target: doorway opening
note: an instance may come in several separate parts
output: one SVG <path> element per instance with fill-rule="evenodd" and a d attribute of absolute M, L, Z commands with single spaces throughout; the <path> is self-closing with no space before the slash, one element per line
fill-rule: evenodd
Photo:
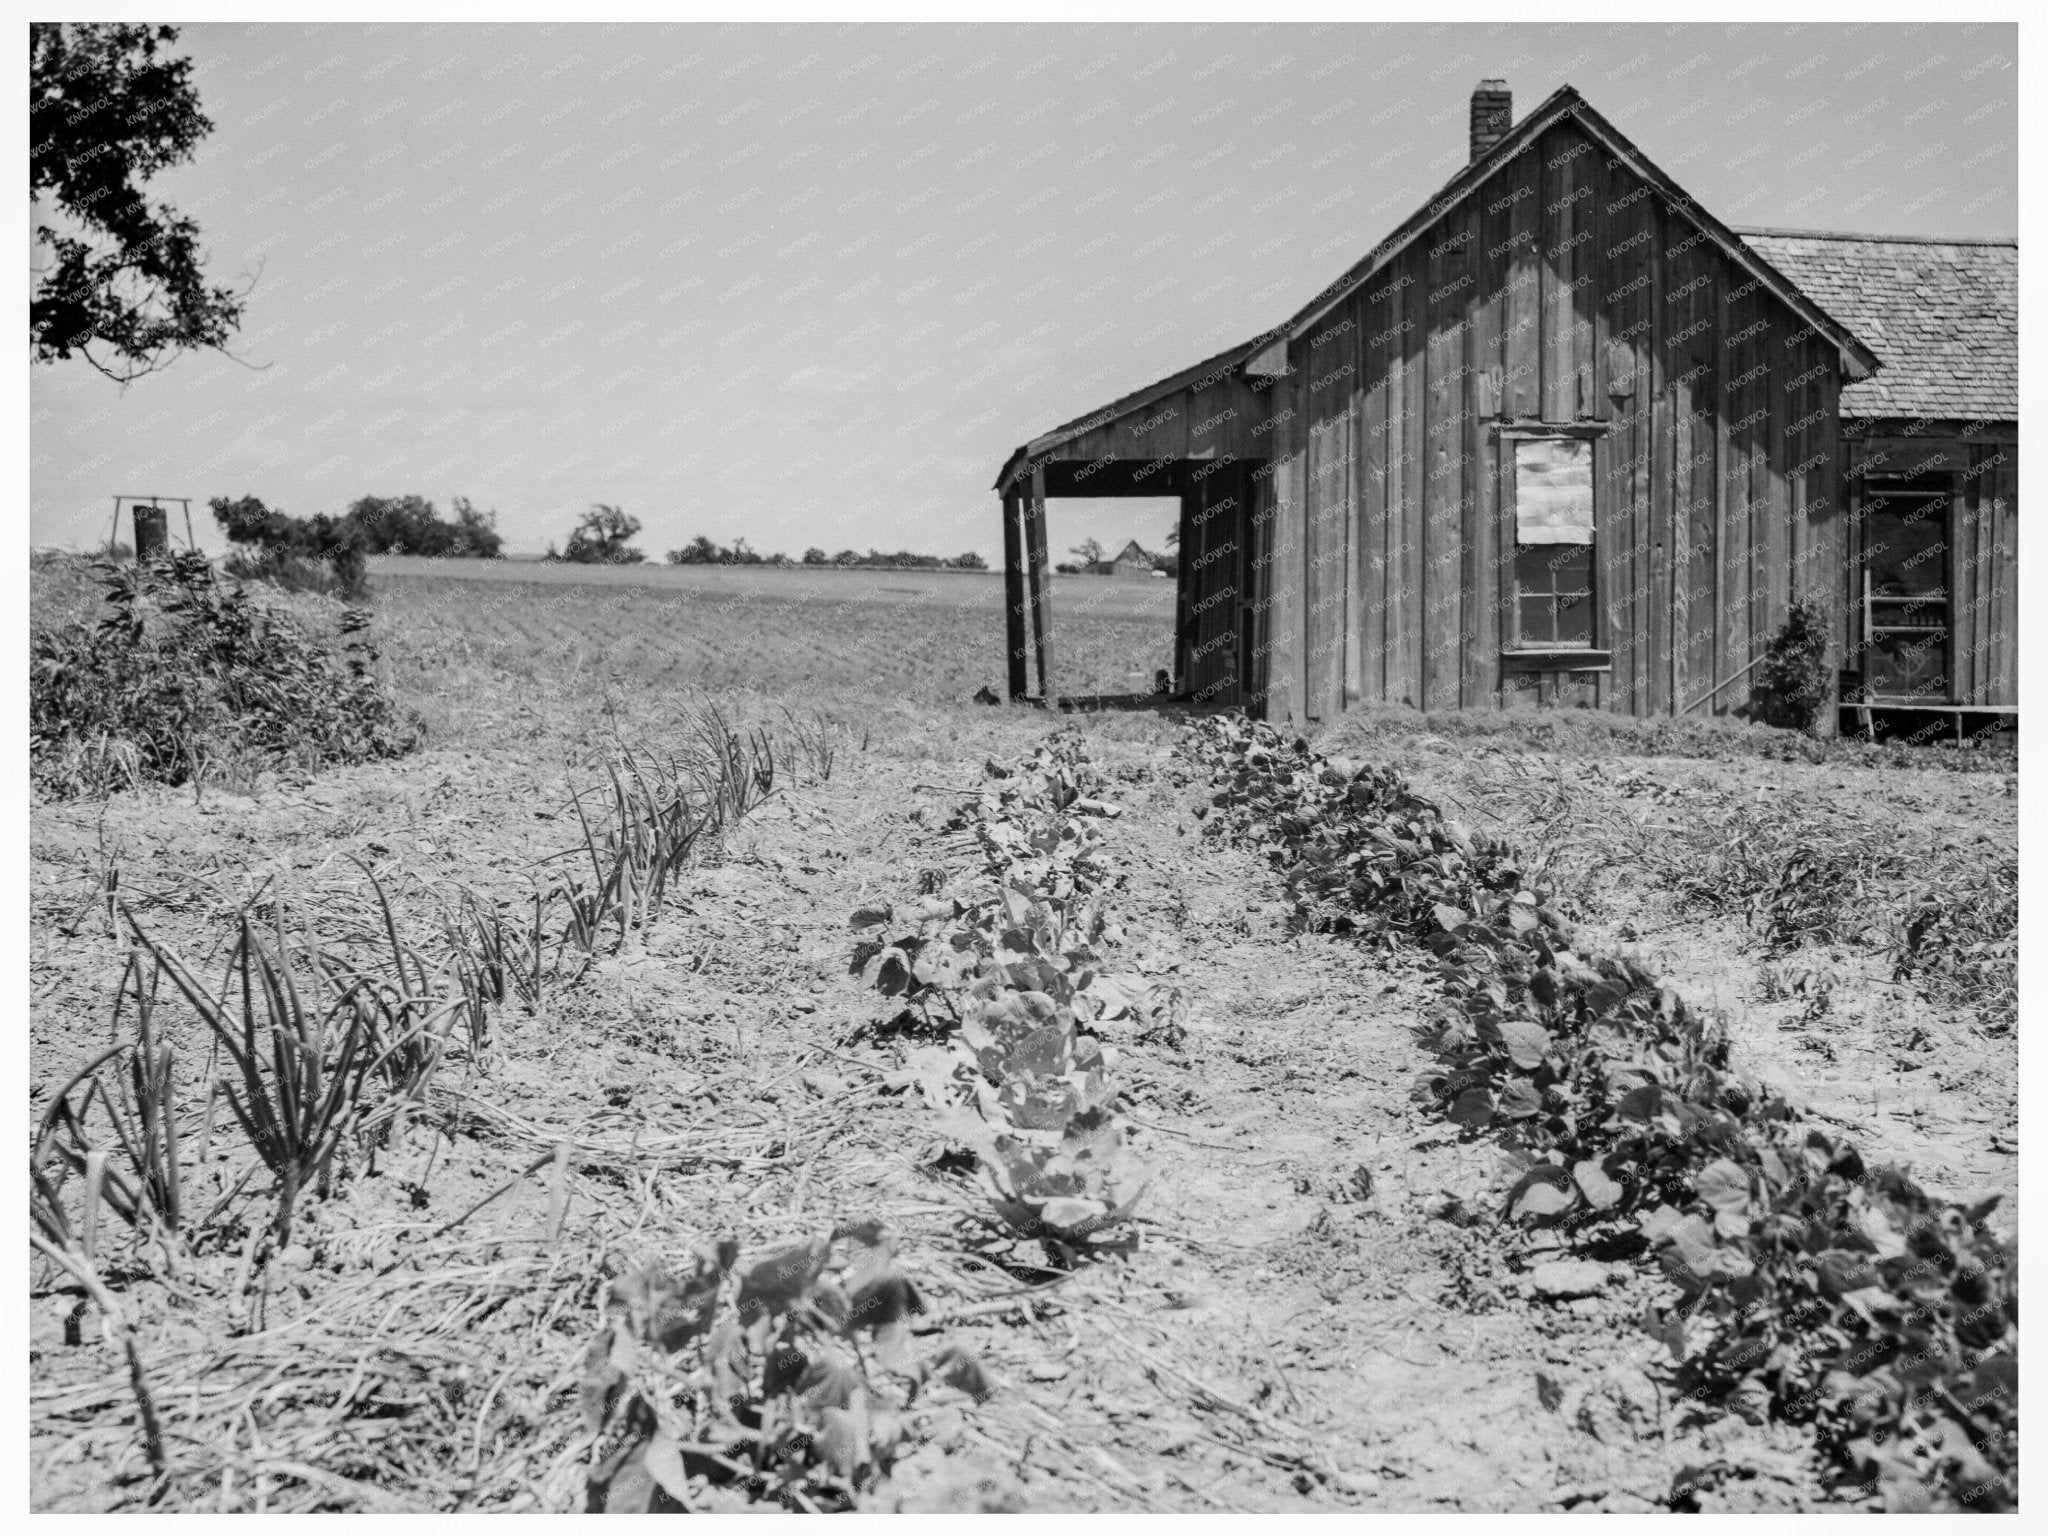
<path fill-rule="evenodd" d="M 1047 503 L 1047 541 L 1053 565 L 1049 581 L 1051 601 L 1056 602 L 1061 639 L 1060 686 L 1062 693 L 1083 697 L 1141 696 L 1175 691 L 1176 589 L 1181 501 L 1178 497 L 1056 497 Z"/>
<path fill-rule="evenodd" d="M 1009 698 L 1060 707 L 1138 707 L 1154 701 L 1263 713 L 1266 666 L 1266 545 L 1271 539 L 1270 485 L 1263 462 L 1230 458 L 1144 460 L 1105 458 L 1032 462 L 1000 484 L 1004 516 Z M 1049 506 L 1061 501 L 1055 537 Z M 1057 642 L 1052 613 L 1059 607 Z"/>

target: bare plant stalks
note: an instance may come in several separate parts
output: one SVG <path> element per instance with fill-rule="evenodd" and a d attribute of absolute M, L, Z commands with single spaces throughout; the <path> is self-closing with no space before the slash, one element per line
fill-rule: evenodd
<path fill-rule="evenodd" d="M 39 1232 L 30 1234 L 32 1245 L 79 1283 L 102 1312 L 103 1329 L 109 1343 L 119 1343 L 128 1364 L 131 1388 L 136 1399 L 145 1448 L 153 1473 L 162 1478 L 166 1471 L 166 1458 L 160 1422 L 154 1398 L 148 1384 L 136 1335 L 124 1309 L 81 1255 L 68 1248 L 56 1246 Z"/>
<path fill-rule="evenodd" d="M 101 1311 L 104 1338 L 121 1346 L 128 1366 L 130 1387 L 136 1402 L 145 1451 L 154 1474 L 160 1479 L 166 1474 L 167 1462 L 160 1420 L 143 1365 L 139 1344 L 124 1308 L 102 1281 L 69 1226 L 57 1188 L 38 1163 L 32 1165 L 31 1212 L 33 1227 L 30 1236 L 31 1246 L 75 1280 Z"/>

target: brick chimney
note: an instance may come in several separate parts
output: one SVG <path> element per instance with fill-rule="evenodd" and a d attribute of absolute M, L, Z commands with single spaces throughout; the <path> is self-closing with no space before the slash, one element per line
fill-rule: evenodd
<path fill-rule="evenodd" d="M 1476 161 L 1507 135 L 1512 121 L 1512 97 L 1505 80 L 1487 79 L 1481 81 L 1471 96 L 1470 136 L 1470 159 Z"/>

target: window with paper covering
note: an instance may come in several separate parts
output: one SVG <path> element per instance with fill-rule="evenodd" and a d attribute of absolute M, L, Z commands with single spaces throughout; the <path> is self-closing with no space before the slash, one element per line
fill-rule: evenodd
<path fill-rule="evenodd" d="M 1514 525 L 1512 647 L 1527 650 L 1592 648 L 1595 644 L 1593 442 L 1582 437 L 1522 438 L 1513 442 Z"/>

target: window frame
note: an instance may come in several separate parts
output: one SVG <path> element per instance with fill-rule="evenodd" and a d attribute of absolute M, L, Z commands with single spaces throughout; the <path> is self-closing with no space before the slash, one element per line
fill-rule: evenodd
<path fill-rule="evenodd" d="M 1611 638 L 1606 611 L 1606 588 L 1600 555 L 1605 523 L 1600 486 L 1607 467 L 1607 423 L 1579 421 L 1570 423 L 1532 422 L 1496 425 L 1500 546 L 1499 570 L 1500 656 L 1505 668 L 1584 672 L 1605 671 L 1611 668 Z M 1543 548 L 1519 542 L 1517 454 L 1514 445 L 1528 440 L 1578 440 L 1589 446 L 1593 536 L 1589 550 L 1588 591 L 1592 611 L 1588 641 L 1534 643 L 1524 639 L 1521 619 L 1522 593 L 1517 560 L 1522 550 Z"/>

